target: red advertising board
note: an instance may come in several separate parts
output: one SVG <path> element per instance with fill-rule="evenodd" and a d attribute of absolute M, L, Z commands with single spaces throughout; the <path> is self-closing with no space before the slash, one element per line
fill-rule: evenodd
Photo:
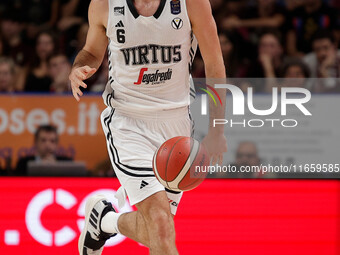
<path fill-rule="evenodd" d="M 226 180 L 206 180 L 200 187 L 184 194 L 176 217 L 177 241 L 180 254 L 215 254 L 242 255 L 257 254 L 266 255 L 279 254 L 340 255 L 340 181 L 312 181 Z M 116 206 L 117 202 L 111 199 L 120 185 L 116 179 L 79 178 L 0 178 L 0 254 L 46 255 L 77 254 L 77 240 L 83 221 L 84 203 L 87 197 L 96 192 L 105 193 Z M 118 236 L 110 241 L 102 254 L 148 254 L 148 249 L 122 236 Z M 133 209 L 127 204 L 121 211 L 128 211 Z"/>

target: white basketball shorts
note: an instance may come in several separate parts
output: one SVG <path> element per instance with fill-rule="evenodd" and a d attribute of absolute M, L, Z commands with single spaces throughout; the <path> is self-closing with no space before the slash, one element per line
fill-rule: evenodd
<path fill-rule="evenodd" d="M 177 110 L 165 111 L 147 117 L 139 113 L 123 112 L 108 106 L 101 115 L 101 121 L 106 138 L 108 151 L 113 168 L 122 186 L 117 193 L 117 199 L 124 202 L 127 194 L 131 205 L 137 204 L 155 193 L 165 190 L 168 197 L 172 214 L 175 215 L 182 195 L 182 193 L 171 191 L 164 188 L 155 177 L 152 168 L 152 161 L 155 151 L 168 139 L 178 136 L 191 136 L 192 132 L 192 123 L 188 108 L 182 108 Z"/>

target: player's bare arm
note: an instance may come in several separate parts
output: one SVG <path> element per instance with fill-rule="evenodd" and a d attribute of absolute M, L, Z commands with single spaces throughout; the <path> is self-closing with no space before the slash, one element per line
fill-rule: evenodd
<path fill-rule="evenodd" d="M 94 74 L 101 64 L 105 54 L 107 48 L 108 42 L 106 34 L 106 26 L 108 15 L 108 0 L 92 0 L 89 7 L 88 17 L 89 19 L 89 30 L 87 36 L 86 43 L 82 50 L 78 54 L 73 65 L 72 71 L 69 77 L 71 83 L 73 95 L 77 101 L 80 101 L 80 98 L 83 94 L 79 87 L 87 88 L 87 86 L 83 81 L 89 78 Z"/>
<path fill-rule="evenodd" d="M 198 41 L 200 50 L 204 61 L 206 77 L 210 79 L 218 79 L 221 81 L 226 78 L 225 68 L 219 41 L 218 37 L 216 24 L 212 14 L 212 12 L 209 0 L 187 0 L 187 5 L 189 17 L 191 22 L 193 31 Z M 226 139 L 224 135 L 224 129 L 223 124 L 217 127 L 213 127 L 213 119 L 225 119 L 225 111 L 226 89 L 217 89 L 223 103 L 223 106 L 215 106 L 211 100 L 209 103 L 209 113 L 210 119 L 209 132 L 207 136 L 203 141 L 209 152 L 212 159 L 213 164 L 217 163 L 222 164 L 223 158 L 223 153 L 227 151 Z"/>

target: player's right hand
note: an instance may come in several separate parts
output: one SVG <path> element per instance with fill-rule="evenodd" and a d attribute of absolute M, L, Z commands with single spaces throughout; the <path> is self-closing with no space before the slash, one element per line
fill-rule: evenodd
<path fill-rule="evenodd" d="M 96 68 L 92 68 L 88 66 L 82 66 L 84 67 L 79 67 L 73 68 L 70 75 L 69 74 L 69 78 L 71 82 L 71 86 L 73 95 L 78 102 L 80 101 L 80 98 L 83 94 L 81 90 L 80 91 L 80 87 L 87 88 L 87 86 L 83 81 L 89 78 L 95 73 L 97 69 Z"/>

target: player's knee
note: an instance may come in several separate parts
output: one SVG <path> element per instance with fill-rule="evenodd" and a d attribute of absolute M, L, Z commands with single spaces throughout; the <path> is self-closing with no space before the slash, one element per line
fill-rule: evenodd
<path fill-rule="evenodd" d="M 160 240 L 160 241 L 164 241 L 165 243 L 172 238 L 170 237 L 175 234 L 174 229 L 174 225 L 172 216 L 170 212 L 163 210 L 157 210 L 157 209 L 151 211 L 148 216 L 148 226 L 152 227 L 157 233 Z"/>

